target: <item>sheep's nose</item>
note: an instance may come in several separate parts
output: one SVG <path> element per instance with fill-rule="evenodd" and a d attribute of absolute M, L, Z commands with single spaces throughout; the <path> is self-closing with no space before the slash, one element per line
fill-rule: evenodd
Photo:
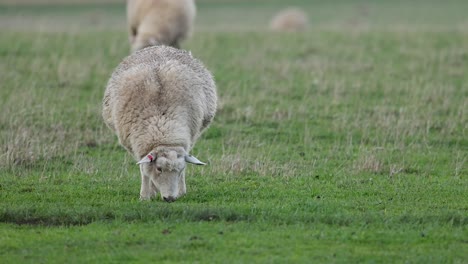
<path fill-rule="evenodd" d="M 164 201 L 168 202 L 169 203 L 174 202 L 176 199 L 174 197 L 170 196 L 168 197 L 163 197 Z"/>

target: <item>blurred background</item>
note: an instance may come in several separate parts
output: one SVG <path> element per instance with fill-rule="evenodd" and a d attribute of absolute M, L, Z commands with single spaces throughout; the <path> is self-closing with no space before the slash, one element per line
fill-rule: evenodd
<path fill-rule="evenodd" d="M 411 1 L 403 0 L 386 1 L 382 0 L 335 0 L 331 1 L 309 0 L 294 0 L 290 1 L 268 0 L 196 0 L 198 11 L 196 21 L 196 30 L 202 31 L 221 30 L 250 31 L 257 31 L 266 29 L 272 16 L 280 10 L 288 6 L 297 6 L 307 13 L 310 23 L 309 30 L 418 30 L 435 31 L 448 30 L 468 30 L 468 1 L 462 0 L 450 0 L 446 1 L 432 0 L 415 0 Z M 0 0 L 0 29 L 19 30 L 49 31 L 92 30 L 125 30 L 125 0 Z"/>

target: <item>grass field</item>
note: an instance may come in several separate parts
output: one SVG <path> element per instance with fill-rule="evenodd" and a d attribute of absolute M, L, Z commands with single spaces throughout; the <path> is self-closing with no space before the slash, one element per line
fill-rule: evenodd
<path fill-rule="evenodd" d="M 213 72 L 218 85 L 219 109 L 213 124 L 199 140 L 193 152 L 199 159 L 210 162 L 206 167 L 188 167 L 187 195 L 171 204 L 158 200 L 143 202 L 138 201 L 140 181 L 138 168 L 100 118 L 101 102 L 106 83 L 112 71 L 129 51 L 125 27 L 125 12 L 123 4 L 10 5 L 0 1 L 0 263 L 115 263 L 119 262 L 284 263 L 468 263 L 468 117 L 468 1 L 292 1 L 310 14 L 311 30 L 297 34 L 278 34 L 267 31 L 268 19 L 282 7 L 281 1 L 200 1 L 196 29 L 193 38 L 183 44 Z"/>

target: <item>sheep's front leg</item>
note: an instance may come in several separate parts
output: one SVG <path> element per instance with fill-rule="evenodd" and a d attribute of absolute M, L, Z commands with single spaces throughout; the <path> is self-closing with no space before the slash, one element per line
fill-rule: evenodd
<path fill-rule="evenodd" d="M 179 190 L 178 197 L 180 197 L 186 194 L 186 190 L 185 177 L 185 168 L 181 173 L 179 181 Z"/>
<path fill-rule="evenodd" d="M 159 191 L 158 188 L 157 188 L 154 180 L 152 180 L 150 181 L 151 189 L 150 196 L 152 197 L 157 195 Z"/>
<path fill-rule="evenodd" d="M 145 174 L 143 171 L 143 164 L 140 165 L 141 179 L 140 200 L 149 200 L 151 196 L 151 188 L 150 183 L 151 185 L 150 178 L 150 177 L 146 175 Z"/>

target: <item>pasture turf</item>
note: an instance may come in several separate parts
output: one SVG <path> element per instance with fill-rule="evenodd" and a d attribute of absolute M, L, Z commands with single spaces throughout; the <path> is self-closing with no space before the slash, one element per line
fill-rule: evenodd
<path fill-rule="evenodd" d="M 101 102 L 106 83 L 112 71 L 129 51 L 125 29 L 124 6 L 120 4 L 71 6 L 0 6 L 0 263 L 113 263 L 117 262 L 284 263 L 336 262 L 343 263 L 468 263 L 468 257 L 468 137 L 467 133 L 468 77 L 468 22 L 461 12 L 468 7 L 465 1 L 412 1 L 396 1 L 394 5 L 383 1 L 298 1 L 311 15 L 311 28 L 304 34 L 280 34 L 267 31 L 267 20 L 281 6 L 279 1 L 206 1 L 199 1 L 199 17 L 193 38 L 183 44 L 213 72 L 218 86 L 219 109 L 213 124 L 199 140 L 192 153 L 210 165 L 203 167 L 188 166 L 186 195 L 170 205 L 158 199 L 146 202 L 138 201 L 140 180 L 138 168 L 100 118 Z"/>

